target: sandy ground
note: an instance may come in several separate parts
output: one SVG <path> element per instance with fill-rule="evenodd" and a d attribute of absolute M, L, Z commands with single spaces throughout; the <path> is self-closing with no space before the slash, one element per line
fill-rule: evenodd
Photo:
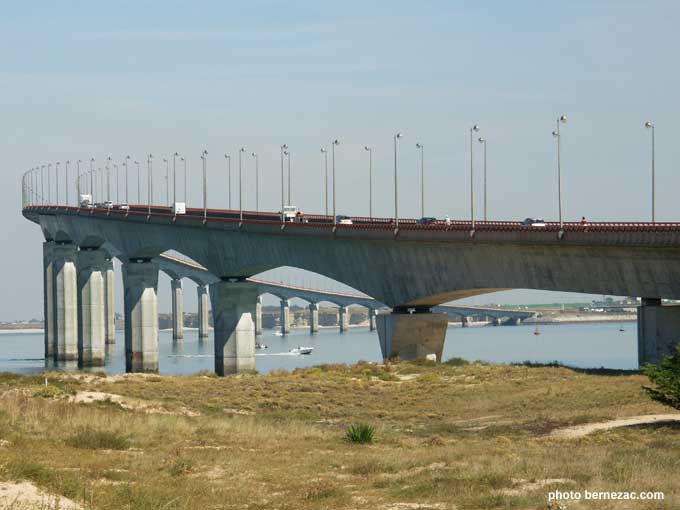
<path fill-rule="evenodd" d="M 680 413 L 675 414 L 660 414 L 636 416 L 603 422 L 586 424 L 555 430 L 549 436 L 553 438 L 569 439 L 582 437 L 596 431 L 609 430 L 614 428 L 646 424 L 651 424 L 665 422 L 680 422 Z"/>
<path fill-rule="evenodd" d="M 104 401 L 109 401 L 118 404 L 123 408 L 136 411 L 140 411 L 152 414 L 177 414 L 185 416 L 198 416 L 199 413 L 183 408 L 176 411 L 169 411 L 161 407 L 154 403 L 145 401 L 140 399 L 135 399 L 115 394 L 96 391 L 81 391 L 69 399 L 71 402 L 78 403 L 87 404 Z"/>
<path fill-rule="evenodd" d="M 46 508 L 64 510 L 82 510 L 81 506 L 64 497 L 51 495 L 42 491 L 34 485 L 28 482 L 0 482 L 0 504 L 4 507 L 20 509 L 42 509 Z"/>

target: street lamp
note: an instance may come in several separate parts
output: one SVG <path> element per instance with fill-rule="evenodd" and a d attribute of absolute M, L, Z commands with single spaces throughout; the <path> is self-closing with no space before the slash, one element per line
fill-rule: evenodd
<path fill-rule="evenodd" d="M 204 150 L 201 156 L 203 168 L 203 193 L 204 223 L 207 222 L 207 159 L 208 151 Z"/>
<path fill-rule="evenodd" d="M 70 160 L 66 160 L 65 163 L 65 205 L 67 206 L 69 205 L 69 201 L 68 190 L 69 186 L 68 165 L 70 164 Z"/>
<path fill-rule="evenodd" d="M 48 205 L 50 204 L 51 200 L 51 169 L 52 163 L 48 163 L 47 168 L 47 189 L 48 187 L 47 193 Z"/>
<path fill-rule="evenodd" d="M 394 199 L 395 203 L 394 206 L 395 214 L 394 214 L 395 232 L 398 228 L 398 189 L 397 166 L 397 141 L 403 137 L 402 132 L 397 132 L 394 136 Z"/>
<path fill-rule="evenodd" d="M 470 190 L 471 220 L 471 227 L 473 231 L 475 227 L 474 210 L 474 177 L 473 154 L 473 137 L 474 133 L 479 131 L 479 126 L 475 124 L 470 129 Z"/>
<path fill-rule="evenodd" d="M 43 169 L 44 169 L 46 165 L 41 165 L 40 170 L 40 177 L 41 197 L 41 202 L 44 206 L 45 202 L 44 183 L 44 173 Z"/>
<path fill-rule="evenodd" d="M 325 182 L 324 180 L 325 186 L 325 212 L 326 218 L 328 215 L 328 164 L 327 151 L 325 148 L 321 148 L 320 151 L 324 156 L 325 178 Z"/>
<path fill-rule="evenodd" d="M 562 115 L 556 119 L 556 129 L 552 133 L 556 140 L 557 148 L 557 160 L 558 182 L 558 211 L 559 215 L 560 231 L 563 229 L 563 212 L 562 189 L 561 160 L 560 151 L 561 141 L 560 124 L 566 123 L 567 119 L 566 115 Z"/>
<path fill-rule="evenodd" d="M 246 150 L 243 146 L 239 151 L 239 195 L 240 223 L 244 222 L 243 221 L 243 217 L 242 196 L 242 155 Z"/>
<path fill-rule="evenodd" d="M 288 205 L 292 205 L 291 192 L 291 157 L 290 150 L 289 150 L 285 152 L 285 154 L 287 158 L 287 162 L 288 182 L 288 198 L 287 196 Z"/>
<path fill-rule="evenodd" d="M 228 203 L 228 208 L 230 211 L 232 207 L 231 198 L 231 159 L 230 155 L 226 154 L 224 154 L 225 159 L 227 160 L 228 170 Z"/>
<path fill-rule="evenodd" d="M 425 217 L 424 208 L 425 195 L 424 192 L 424 146 L 420 143 L 416 143 L 416 147 L 420 152 L 421 174 L 421 218 Z"/>
<path fill-rule="evenodd" d="M 141 178 L 140 165 L 139 161 L 135 160 L 134 162 L 137 168 L 137 180 L 138 186 L 137 203 L 140 204 L 141 202 Z"/>
<path fill-rule="evenodd" d="M 283 144 L 280 148 L 281 177 L 281 211 L 282 223 L 285 223 L 285 219 L 284 208 L 285 204 L 284 189 L 284 162 L 283 164 L 284 153 L 288 148 L 287 144 Z"/>
<path fill-rule="evenodd" d="M 167 158 L 163 158 L 163 162 L 165 163 L 166 175 L 165 173 L 166 189 L 166 204 L 170 203 L 169 202 L 169 163 Z"/>
<path fill-rule="evenodd" d="M 255 160 L 255 166 L 256 188 L 256 212 L 259 213 L 259 166 L 258 155 L 254 152 L 252 152 L 251 155 Z"/>
<path fill-rule="evenodd" d="M 365 145 L 364 150 L 369 153 L 369 218 L 373 218 L 372 211 L 372 156 L 373 148 Z"/>
<path fill-rule="evenodd" d="M 110 163 L 112 159 L 110 156 L 107 159 L 106 166 L 105 164 L 106 172 L 106 183 L 107 187 L 106 200 L 107 202 L 111 201 L 110 188 Z"/>
<path fill-rule="evenodd" d="M 55 201 L 56 205 L 59 205 L 59 168 L 60 162 L 55 163 L 55 196 L 56 194 Z"/>
<path fill-rule="evenodd" d="M 173 205 L 177 202 L 176 189 L 176 157 L 180 155 L 176 151 L 173 155 Z"/>
<path fill-rule="evenodd" d="M 116 183 L 116 203 L 118 204 L 120 203 L 119 196 L 119 168 L 117 164 L 114 164 L 115 175 Z"/>
<path fill-rule="evenodd" d="M 479 137 L 478 140 L 479 143 L 483 144 L 484 152 L 483 161 L 484 159 L 483 172 L 483 182 L 484 204 L 484 221 L 487 222 L 487 141 L 484 137 Z"/>
<path fill-rule="evenodd" d="M 337 222 L 336 207 L 336 183 L 335 160 L 335 147 L 339 145 L 339 140 L 335 139 L 331 144 L 332 150 L 332 190 L 333 212 L 333 220 L 334 226 Z"/>
<path fill-rule="evenodd" d="M 81 184 L 80 185 L 81 174 L 80 169 L 80 165 L 82 162 L 82 160 L 77 160 L 77 185 L 76 204 L 79 208 L 80 204 Z"/>
<path fill-rule="evenodd" d="M 149 218 L 151 213 L 151 206 L 153 198 L 153 170 L 152 165 L 153 155 L 148 153 L 147 162 L 147 178 L 148 182 L 147 184 L 148 206 L 148 212 Z"/>
<path fill-rule="evenodd" d="M 129 162 L 132 156 L 128 155 L 127 155 L 124 161 L 125 171 L 125 202 L 129 207 L 129 185 L 128 187 L 129 179 Z"/>
<path fill-rule="evenodd" d="M 644 125 L 646 129 L 651 129 L 651 164 L 652 186 L 652 223 L 655 223 L 655 126 L 653 122 L 647 121 Z"/>
<path fill-rule="evenodd" d="M 94 166 L 95 158 L 92 157 L 90 160 L 90 193 L 92 196 L 92 206 L 95 202 L 94 197 L 95 193 L 94 192 Z"/>
<path fill-rule="evenodd" d="M 184 181 L 184 201 L 186 207 L 187 201 L 187 194 L 188 196 L 187 189 L 187 168 L 186 159 L 183 155 L 180 159 L 183 163 Z"/>

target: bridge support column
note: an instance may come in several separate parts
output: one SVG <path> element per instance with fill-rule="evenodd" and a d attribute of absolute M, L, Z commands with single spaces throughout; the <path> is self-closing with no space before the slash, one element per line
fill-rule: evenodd
<path fill-rule="evenodd" d="M 197 285 L 198 311 L 198 334 L 199 340 L 208 337 L 209 327 L 209 311 L 208 292 L 207 285 Z"/>
<path fill-rule="evenodd" d="M 461 326 L 464 327 L 469 327 L 470 319 L 468 316 L 461 316 Z"/>
<path fill-rule="evenodd" d="M 290 317 L 289 300 L 281 300 L 281 314 L 280 319 L 281 333 L 285 335 L 286 334 L 290 333 Z"/>
<path fill-rule="evenodd" d="M 256 302 L 255 317 L 255 332 L 256 336 L 262 335 L 262 307 L 261 298 L 259 295 Z"/>
<path fill-rule="evenodd" d="M 349 324 L 349 314 L 348 307 L 344 306 L 340 306 L 338 312 L 338 320 L 340 332 L 344 332 L 348 330 Z"/>
<path fill-rule="evenodd" d="M 234 281 L 223 280 L 210 285 L 210 291 L 213 313 L 215 344 L 215 374 L 222 376 L 249 370 L 255 370 L 255 328 L 253 318 L 255 314 L 255 307 L 258 296 L 258 284 L 244 280 Z"/>
<path fill-rule="evenodd" d="M 126 372 L 158 372 L 158 308 L 157 303 L 158 265 L 147 259 L 132 259 L 123 264 L 124 301 L 125 313 L 125 334 Z"/>
<path fill-rule="evenodd" d="M 425 357 L 429 354 L 436 354 L 437 360 L 441 362 L 449 316 L 445 313 L 432 313 L 428 311 L 408 313 L 396 309 L 391 314 L 378 314 L 376 321 L 382 355 L 386 359 L 394 357 L 398 357 L 403 360 L 411 360 Z"/>
<path fill-rule="evenodd" d="M 369 331 L 374 331 L 376 328 L 376 322 L 377 310 L 370 308 L 369 307 L 368 311 Z"/>
<path fill-rule="evenodd" d="M 114 286 L 114 268 L 112 259 L 108 259 L 106 262 L 106 266 L 104 286 L 105 298 L 105 326 L 106 344 L 115 344 L 116 340 L 115 309 Z"/>
<path fill-rule="evenodd" d="M 54 276 L 53 272 L 54 260 L 53 255 L 54 241 L 47 241 L 43 243 L 43 291 L 44 319 L 44 347 L 45 359 L 49 360 L 54 358 L 54 297 L 53 290 Z"/>
<path fill-rule="evenodd" d="M 79 364 L 84 367 L 95 366 L 103 366 L 105 362 L 105 321 L 104 298 L 104 282 L 106 267 L 106 256 L 103 250 L 82 248 L 78 253 L 78 273 L 77 277 L 78 299 L 78 352 Z"/>
<path fill-rule="evenodd" d="M 77 294 L 76 246 L 71 243 L 56 243 L 53 248 L 53 277 L 54 339 L 54 353 L 56 361 L 76 361 L 78 357 L 78 325 Z"/>
<path fill-rule="evenodd" d="M 643 298 L 638 313 L 638 361 L 640 366 L 646 363 L 658 363 L 665 357 L 673 355 L 677 346 L 680 342 L 680 305 L 662 305 L 660 299 Z"/>
<path fill-rule="evenodd" d="M 313 334 L 319 332 L 319 309 L 318 304 L 314 303 L 310 303 L 309 308 L 309 317 L 310 333 Z"/>
<path fill-rule="evenodd" d="M 184 319 L 182 303 L 182 283 L 181 279 L 173 279 L 171 281 L 172 305 L 172 319 L 173 341 L 183 339 L 184 335 Z"/>
<path fill-rule="evenodd" d="M 499 318 L 494 318 L 492 322 L 493 326 L 500 326 L 501 324 L 501 319 Z"/>

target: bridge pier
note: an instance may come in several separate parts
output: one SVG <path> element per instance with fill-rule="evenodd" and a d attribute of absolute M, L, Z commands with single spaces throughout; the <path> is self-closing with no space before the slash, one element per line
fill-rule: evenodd
<path fill-rule="evenodd" d="M 95 366 L 103 366 L 105 362 L 105 335 L 104 282 L 106 266 L 106 255 L 103 250 L 82 248 L 78 253 L 77 273 L 78 303 L 78 351 L 79 365 L 84 367 Z"/>
<path fill-rule="evenodd" d="M 319 332 L 319 308 L 318 304 L 314 303 L 309 303 L 309 315 L 310 333 L 313 334 Z"/>
<path fill-rule="evenodd" d="M 376 322 L 377 310 L 370 308 L 369 307 L 368 311 L 369 331 L 374 331 L 376 328 Z"/>
<path fill-rule="evenodd" d="M 411 360 L 425 357 L 429 354 L 436 354 L 437 360 L 441 362 L 449 316 L 445 313 L 432 313 L 429 309 L 412 313 L 408 313 L 404 310 L 395 309 L 391 314 L 378 314 L 376 321 L 382 355 L 384 359 L 398 357 L 403 360 Z"/>
<path fill-rule="evenodd" d="M 107 344 L 116 344 L 115 306 L 114 289 L 114 275 L 115 277 L 113 260 L 109 257 L 106 262 L 106 267 L 104 284 L 105 300 L 105 340 Z"/>
<path fill-rule="evenodd" d="M 501 325 L 501 319 L 497 317 L 495 319 L 494 317 L 492 322 L 493 326 L 497 326 L 496 327 Z"/>
<path fill-rule="evenodd" d="M 172 320 L 173 342 L 184 338 L 184 320 L 182 302 L 182 280 L 173 278 L 171 281 L 172 305 Z"/>
<path fill-rule="evenodd" d="M 461 316 L 461 326 L 464 327 L 469 327 L 470 323 L 470 317 L 466 316 Z"/>
<path fill-rule="evenodd" d="M 213 312 L 215 347 L 215 374 L 222 376 L 249 370 L 255 370 L 255 328 L 253 319 L 257 299 L 259 294 L 257 284 L 242 279 L 237 281 L 222 280 L 210 285 L 210 294 Z"/>
<path fill-rule="evenodd" d="M 638 313 L 638 361 L 640 366 L 647 363 L 657 364 L 665 357 L 673 355 L 680 341 L 680 305 L 662 305 L 661 300 L 654 298 L 643 298 Z"/>
<path fill-rule="evenodd" d="M 45 241 L 43 244 L 43 289 L 44 321 L 44 346 L 45 360 L 49 360 L 54 358 L 54 298 L 53 289 L 54 277 L 53 273 L 54 259 L 53 255 L 54 241 Z"/>
<path fill-rule="evenodd" d="M 209 311 L 208 292 L 207 285 L 197 285 L 198 311 L 198 336 L 200 340 L 208 337 L 209 331 Z"/>
<path fill-rule="evenodd" d="M 344 306 L 340 306 L 338 312 L 338 320 L 340 332 L 344 332 L 348 330 L 349 326 L 349 314 L 348 307 Z"/>
<path fill-rule="evenodd" d="M 131 259 L 123 264 L 124 301 L 125 313 L 125 334 L 126 372 L 158 372 L 158 308 L 157 301 L 158 265 L 148 259 Z"/>
<path fill-rule="evenodd" d="M 255 335 L 258 336 L 262 335 L 262 307 L 261 296 L 257 297 L 255 312 Z"/>
<path fill-rule="evenodd" d="M 78 361 L 78 328 L 77 291 L 76 246 L 71 243 L 56 243 L 53 248 L 53 275 L 54 341 L 54 353 L 56 361 Z"/>
<path fill-rule="evenodd" d="M 289 302 L 288 300 L 282 299 L 280 304 L 281 308 L 280 325 L 281 329 L 281 333 L 285 335 L 286 334 L 290 333 L 290 315 Z"/>

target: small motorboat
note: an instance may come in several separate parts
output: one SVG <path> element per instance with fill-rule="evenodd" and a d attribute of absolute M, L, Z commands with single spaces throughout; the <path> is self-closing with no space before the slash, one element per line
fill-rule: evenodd
<path fill-rule="evenodd" d="M 267 349 L 268 347 L 267 345 L 259 342 L 256 342 L 255 344 L 255 348 L 258 349 Z"/>
<path fill-rule="evenodd" d="M 308 355 L 311 354 L 314 348 L 312 347 L 305 347 L 299 346 L 297 347 L 292 349 L 291 348 L 289 352 L 292 354 Z"/>

